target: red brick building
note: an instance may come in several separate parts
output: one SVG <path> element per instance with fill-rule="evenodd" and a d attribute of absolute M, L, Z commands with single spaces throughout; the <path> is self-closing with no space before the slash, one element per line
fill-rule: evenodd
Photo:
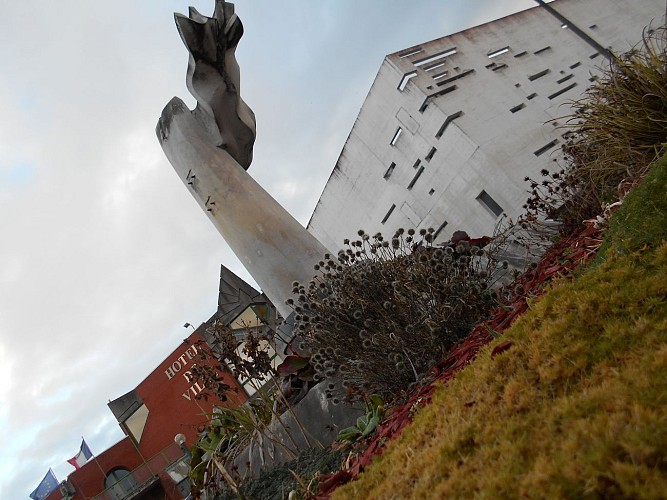
<path fill-rule="evenodd" d="M 230 391 L 229 400 L 223 403 L 213 396 L 207 400 L 195 398 L 204 388 L 191 379 L 189 370 L 197 360 L 197 342 L 205 339 L 207 327 L 216 319 L 239 331 L 239 345 L 243 342 L 240 324 L 247 325 L 254 320 L 258 328 L 275 327 L 277 313 L 266 297 L 222 266 L 217 313 L 202 325 L 156 367 L 137 387 L 107 404 L 126 436 L 110 448 L 88 460 L 81 468 L 72 473 L 47 500 L 59 500 L 63 498 L 80 499 L 184 499 L 190 491 L 187 477 L 190 462 L 185 449 L 198 441 L 198 429 L 204 425 L 214 406 L 237 406 L 249 399 L 244 387 L 244 381 L 239 382 L 228 372 L 223 373 L 224 381 L 237 391 Z M 182 447 L 174 441 L 177 434 L 183 434 L 186 444 Z"/>

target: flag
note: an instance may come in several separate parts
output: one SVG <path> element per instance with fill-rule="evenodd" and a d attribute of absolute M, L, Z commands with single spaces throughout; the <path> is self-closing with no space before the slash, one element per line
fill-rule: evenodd
<path fill-rule="evenodd" d="M 36 500 L 44 500 L 47 496 L 58 488 L 59 483 L 55 475 L 50 468 L 47 473 L 36 489 L 29 495 L 31 499 Z"/>
<path fill-rule="evenodd" d="M 82 439 L 82 443 L 79 452 L 73 457 L 66 461 L 74 466 L 76 470 L 80 469 L 93 455 L 84 439 Z"/>

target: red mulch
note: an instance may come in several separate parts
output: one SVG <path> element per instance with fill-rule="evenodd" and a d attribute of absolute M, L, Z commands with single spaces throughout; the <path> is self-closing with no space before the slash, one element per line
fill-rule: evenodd
<path fill-rule="evenodd" d="M 354 456 L 343 470 L 324 476 L 320 484 L 317 499 L 327 499 L 337 487 L 354 479 L 378 455 L 382 453 L 387 443 L 398 436 L 404 427 L 412 421 L 415 410 L 429 403 L 437 383 L 445 382 L 453 377 L 456 373 L 474 360 L 481 347 L 492 341 L 494 337 L 502 333 L 522 314 L 529 308 L 525 297 L 536 297 L 544 293 L 545 285 L 554 278 L 559 276 L 572 279 L 572 271 L 581 264 L 590 260 L 595 254 L 600 244 L 600 230 L 590 226 L 573 235 L 562 238 L 559 242 L 551 246 L 543 256 L 535 269 L 529 270 L 514 283 L 523 287 L 523 292 L 514 296 L 508 303 L 494 311 L 492 318 L 476 325 L 466 339 L 459 343 L 450 351 L 449 355 L 434 367 L 432 381 L 412 394 L 406 402 L 390 410 L 382 423 L 378 425 L 376 432 L 362 444 L 367 447 L 358 455 Z M 490 355 L 494 356 L 511 348 L 511 341 L 503 341 L 495 347 Z"/>

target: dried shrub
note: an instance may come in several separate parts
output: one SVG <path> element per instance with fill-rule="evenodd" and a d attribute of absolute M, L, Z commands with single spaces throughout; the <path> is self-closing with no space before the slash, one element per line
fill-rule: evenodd
<path fill-rule="evenodd" d="M 326 395 L 336 403 L 340 399 L 354 400 L 373 391 L 390 398 L 421 379 L 428 369 L 469 332 L 471 326 L 487 313 L 494 302 L 494 294 L 489 290 L 494 278 L 495 261 L 471 239 L 465 238 L 444 248 L 432 247 L 432 229 L 416 232 L 399 229 L 388 242 L 379 233 L 372 237 L 359 230 L 359 241 L 345 241 L 346 249 L 340 252 L 335 260 L 329 255 L 314 268 L 319 274 L 307 285 L 294 284 L 295 299 L 287 302 L 295 309 L 295 330 L 311 354 L 311 361 L 319 378 L 334 378 L 340 381 L 344 391 L 330 383 Z"/>
<path fill-rule="evenodd" d="M 667 38 L 665 28 L 645 30 L 642 43 L 631 51 L 614 58 L 609 67 L 585 93 L 582 99 L 572 102 L 573 112 L 568 118 L 568 139 L 563 148 L 568 166 L 556 173 L 542 172 L 545 178 L 540 182 L 527 178 L 531 185 L 531 195 L 526 205 L 529 220 L 539 220 L 544 217 L 562 219 L 565 231 L 581 225 L 583 220 L 595 217 L 603 205 L 617 198 L 618 186 L 627 180 L 633 180 L 643 175 L 647 166 L 661 153 L 667 141 Z"/>

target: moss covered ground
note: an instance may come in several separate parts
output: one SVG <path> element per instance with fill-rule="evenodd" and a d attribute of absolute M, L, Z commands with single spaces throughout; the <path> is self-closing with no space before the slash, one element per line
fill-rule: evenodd
<path fill-rule="evenodd" d="M 476 360 L 445 385 L 439 386 L 430 404 L 420 411 L 414 420 L 356 480 L 336 490 L 332 498 L 581 498 L 667 498 L 667 196 L 667 163 L 663 158 L 625 199 L 623 205 L 612 216 L 598 260 L 573 281 L 557 281 L 546 294 L 532 302 L 530 310 L 498 340 L 485 347 Z M 511 341 L 511 348 L 491 357 L 495 344 Z"/>

